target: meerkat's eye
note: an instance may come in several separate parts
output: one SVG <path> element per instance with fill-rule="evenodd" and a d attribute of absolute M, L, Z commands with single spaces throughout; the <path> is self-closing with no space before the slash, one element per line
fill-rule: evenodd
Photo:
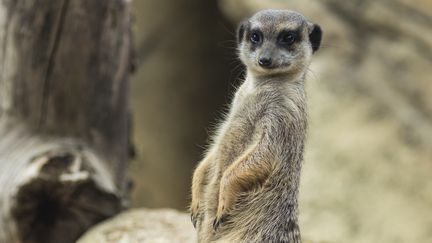
<path fill-rule="evenodd" d="M 286 32 L 281 34 L 279 38 L 279 43 L 283 45 L 290 45 L 294 43 L 297 39 L 297 34 L 294 32 L 293 32 L 289 31 L 291 32 Z"/>
<path fill-rule="evenodd" d="M 261 37 L 260 33 L 256 32 L 252 32 L 250 37 L 250 41 L 255 44 L 257 44 L 261 42 Z"/>

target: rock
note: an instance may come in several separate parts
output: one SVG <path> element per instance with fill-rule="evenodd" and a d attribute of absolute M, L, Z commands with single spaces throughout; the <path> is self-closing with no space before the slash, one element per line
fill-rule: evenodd
<path fill-rule="evenodd" d="M 189 215 L 172 209 L 133 209 L 120 214 L 113 218 L 97 225 L 91 229 L 76 242 L 79 243 L 143 243 L 147 242 L 156 243 L 174 243 L 195 242 L 195 231 L 190 221 Z"/>
<path fill-rule="evenodd" d="M 190 221 L 190 217 L 188 213 L 183 213 L 173 209 L 133 209 L 116 216 L 97 225 L 92 228 L 83 236 L 76 243 L 165 243 L 192 243 L 196 242 L 196 233 Z M 303 243 L 326 243 L 317 241 L 303 240 Z"/>

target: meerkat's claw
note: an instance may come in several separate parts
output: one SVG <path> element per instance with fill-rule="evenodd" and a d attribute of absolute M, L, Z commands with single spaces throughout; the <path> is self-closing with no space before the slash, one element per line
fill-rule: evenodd
<path fill-rule="evenodd" d="M 191 213 L 191 221 L 194 227 L 195 229 L 196 227 L 196 226 L 198 219 L 198 214 Z"/>
<path fill-rule="evenodd" d="M 213 227 L 214 231 L 216 231 L 220 224 L 221 223 L 219 219 L 217 217 L 213 222 Z"/>
<path fill-rule="evenodd" d="M 196 226 L 199 216 L 199 208 L 198 203 L 195 203 L 194 199 L 190 208 L 190 213 L 191 221 L 194 227 L 195 229 L 196 227 Z"/>
<path fill-rule="evenodd" d="M 220 217 L 215 218 L 215 220 L 213 222 L 213 229 L 216 231 L 221 225 L 222 224 L 226 221 L 227 215 L 225 214 Z"/>

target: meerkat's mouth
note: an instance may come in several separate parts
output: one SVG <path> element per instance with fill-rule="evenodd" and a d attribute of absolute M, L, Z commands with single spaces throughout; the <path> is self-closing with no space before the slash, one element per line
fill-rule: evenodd
<path fill-rule="evenodd" d="M 291 66 L 291 63 L 277 63 L 267 66 L 264 67 L 260 65 L 257 65 L 259 69 L 265 72 L 265 71 L 269 71 L 282 70 L 287 68 Z"/>

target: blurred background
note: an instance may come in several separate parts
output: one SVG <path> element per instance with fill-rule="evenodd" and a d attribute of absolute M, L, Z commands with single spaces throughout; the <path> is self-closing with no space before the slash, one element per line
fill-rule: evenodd
<path fill-rule="evenodd" d="M 420 0 L 354 0 L 350 1 L 336 0 L 309 1 L 299 0 L 206 0 L 135 0 L 133 6 L 135 19 L 134 26 L 137 64 L 131 87 L 131 98 L 136 156 L 131 165 L 130 174 L 134 181 L 132 206 L 154 208 L 169 207 L 185 211 L 189 201 L 190 186 L 193 169 L 200 159 L 214 127 L 230 100 L 235 86 L 241 81 L 243 68 L 235 56 L 235 28 L 238 22 L 258 10 L 268 8 L 287 8 L 297 10 L 322 27 L 324 34 L 323 46 L 315 55 L 307 83 L 310 117 L 310 126 L 302 177 L 300 205 L 300 220 L 303 234 L 307 239 L 328 242 L 432 242 L 432 14 L 432 1 Z"/>

